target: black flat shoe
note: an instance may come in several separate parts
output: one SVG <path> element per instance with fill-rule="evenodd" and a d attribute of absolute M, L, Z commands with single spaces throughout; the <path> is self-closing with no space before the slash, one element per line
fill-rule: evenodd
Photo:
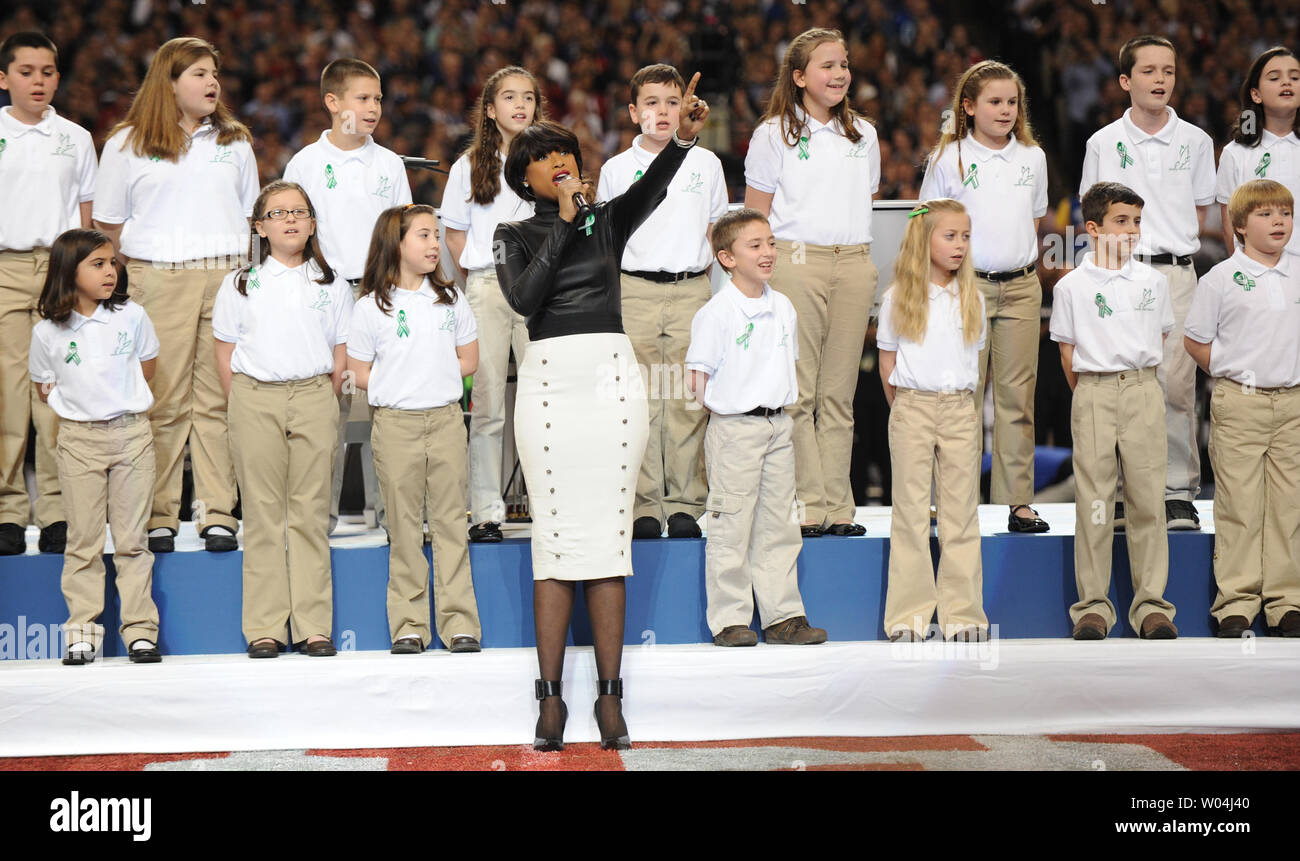
<path fill-rule="evenodd" d="M 41 529 L 38 541 L 38 550 L 42 553 L 62 554 L 66 551 L 67 521 L 58 521 Z"/>
<path fill-rule="evenodd" d="M 852 523 L 844 524 L 833 524 L 825 529 L 823 534 L 835 536 L 850 537 L 862 536 L 866 534 L 866 528 L 860 524 Z"/>
<path fill-rule="evenodd" d="M 134 644 L 129 649 L 129 660 L 134 663 L 159 663 L 163 659 L 157 646 L 151 641 L 144 640 L 149 645 L 136 647 Z"/>
<path fill-rule="evenodd" d="M 818 524 L 805 524 L 800 526 L 801 534 L 802 538 L 814 538 L 821 537 L 824 533 L 823 528 Z"/>
<path fill-rule="evenodd" d="M 21 525 L 12 523 L 0 524 L 0 556 L 19 555 L 26 553 L 25 532 L 25 527 Z"/>
<path fill-rule="evenodd" d="M 487 521 L 470 527 L 468 533 L 469 542 L 478 543 L 500 543 L 503 539 L 503 535 L 500 529 L 500 523 Z"/>
<path fill-rule="evenodd" d="M 147 540 L 148 548 L 151 553 L 157 554 L 174 552 L 175 546 L 175 532 L 170 532 L 170 534 L 156 536 L 150 535 Z"/>
<path fill-rule="evenodd" d="M 234 534 L 229 534 L 226 527 L 208 527 L 199 533 L 205 540 L 205 549 L 209 552 L 229 552 L 238 549 L 238 540 Z"/>
<path fill-rule="evenodd" d="M 1030 534 L 1045 533 L 1050 530 L 1050 525 L 1042 519 L 1028 505 L 1014 506 L 1009 515 L 1008 525 L 1009 531 L 1016 533 L 1026 533 Z M 1032 516 L 1028 517 L 1018 516 L 1015 511 L 1021 508 L 1029 510 Z"/>
<path fill-rule="evenodd" d="M 533 746 L 535 750 L 546 752 L 558 752 L 564 749 L 563 733 L 567 720 L 567 707 L 561 699 L 560 703 L 561 715 L 560 728 L 558 734 L 553 736 L 543 736 L 543 719 L 540 714 L 536 726 Z M 561 682 L 538 679 L 535 682 L 535 698 L 540 702 L 549 697 L 559 698 L 561 694 Z"/>
<path fill-rule="evenodd" d="M 637 518 L 633 521 L 632 534 L 632 538 L 637 540 L 656 539 L 662 537 L 662 527 L 657 518 L 646 516 Z"/>
<path fill-rule="evenodd" d="M 275 658 L 279 656 L 282 643 L 272 640 L 270 641 L 265 641 L 250 643 L 247 649 L 247 653 L 250 658 Z"/>
<path fill-rule="evenodd" d="M 303 653 L 309 657 L 323 657 L 336 656 L 337 652 L 335 646 L 329 638 L 311 643 L 304 642 L 300 648 Z"/>
<path fill-rule="evenodd" d="M 88 645 L 83 642 L 70 644 L 62 660 L 62 664 L 71 666 L 88 664 L 94 661 L 95 655 L 93 648 L 75 650 L 70 647 L 74 645 Z"/>
<path fill-rule="evenodd" d="M 600 745 L 603 750 L 625 750 L 631 747 L 630 740 L 625 723 L 622 719 L 621 704 L 619 710 L 619 723 L 623 723 L 623 732 L 618 735 L 618 728 L 614 729 L 613 734 L 608 734 L 600 719 L 599 696 L 615 696 L 621 699 L 623 695 L 622 678 L 611 680 L 598 680 L 598 698 L 593 706 L 593 710 L 601 737 Z"/>
<path fill-rule="evenodd" d="M 475 653 L 481 651 L 481 643 L 475 638 L 468 635 L 462 635 L 453 637 L 449 646 L 449 651 L 453 653 Z"/>
<path fill-rule="evenodd" d="M 697 520 L 688 513 L 679 512 L 669 516 L 667 523 L 667 533 L 669 538 L 699 538 L 703 536 Z"/>

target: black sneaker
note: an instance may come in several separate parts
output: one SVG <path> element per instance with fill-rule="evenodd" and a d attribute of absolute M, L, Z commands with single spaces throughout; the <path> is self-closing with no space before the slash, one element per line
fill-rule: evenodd
<path fill-rule="evenodd" d="M 1114 509 L 1114 518 L 1113 520 L 1115 532 L 1124 531 L 1125 527 L 1125 510 L 1123 501 L 1116 501 Z"/>
<path fill-rule="evenodd" d="M 1166 500 L 1167 530 L 1197 530 L 1201 529 L 1199 518 L 1195 507 L 1191 502 L 1184 500 Z"/>
<path fill-rule="evenodd" d="M 500 523 L 487 521 L 483 523 L 471 526 L 468 531 L 469 541 L 476 543 L 500 543 L 503 539 L 503 535 L 500 529 Z"/>
<path fill-rule="evenodd" d="M 147 541 L 149 551 L 154 554 L 174 552 L 175 546 L 174 538 L 175 532 L 165 527 L 160 527 L 155 530 L 151 530 Z M 159 534 L 153 534 L 156 530 Z M 162 534 L 165 529 L 166 534 Z"/>
<path fill-rule="evenodd" d="M 38 548 L 41 553 L 61 554 L 65 552 L 67 535 L 67 521 L 58 521 L 41 529 L 38 542 Z"/>
<path fill-rule="evenodd" d="M 657 518 L 648 516 L 636 518 L 633 524 L 632 535 L 632 539 L 656 539 L 662 537 L 662 527 Z"/>
<path fill-rule="evenodd" d="M 199 535 L 205 539 L 205 549 L 210 552 L 229 552 L 238 549 L 238 541 L 236 536 L 228 527 L 218 526 L 208 526 Z"/>
<path fill-rule="evenodd" d="M 18 555 L 26 553 L 25 527 L 19 524 L 5 523 L 0 525 L 0 556 Z"/>
<path fill-rule="evenodd" d="M 700 538 L 702 533 L 696 519 L 686 512 L 678 512 L 669 516 L 667 523 L 668 538 Z M 655 520 L 656 529 L 659 523 Z"/>

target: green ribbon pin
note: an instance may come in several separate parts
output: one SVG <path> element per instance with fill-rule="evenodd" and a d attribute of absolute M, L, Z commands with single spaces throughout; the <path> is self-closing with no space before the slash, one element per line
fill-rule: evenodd
<path fill-rule="evenodd" d="M 644 174 L 644 170 L 638 169 L 635 173 L 633 178 L 633 182 L 638 181 Z"/>
<path fill-rule="evenodd" d="M 0 157 L 2 157 L 5 150 L 7 146 L 6 140 L 0 137 Z"/>
<path fill-rule="evenodd" d="M 249 279 L 247 283 L 248 289 L 256 289 L 260 288 L 260 282 L 257 273 L 257 267 L 252 267 L 249 272 Z"/>
<path fill-rule="evenodd" d="M 594 213 L 589 213 L 582 227 L 584 230 L 586 236 L 591 236 L 593 231 L 592 229 L 594 224 L 595 218 Z"/>
<path fill-rule="evenodd" d="M 741 346 L 746 350 L 748 349 L 751 335 L 755 325 L 750 321 L 742 334 L 736 339 L 736 343 Z"/>
<path fill-rule="evenodd" d="M 1235 283 L 1242 287 L 1244 291 L 1249 291 L 1256 286 L 1256 282 L 1248 277 L 1242 271 L 1238 271 L 1233 274 L 1233 279 Z"/>
<path fill-rule="evenodd" d="M 75 341 L 69 343 L 69 346 L 67 354 L 65 358 L 65 363 L 70 363 L 80 365 L 81 361 L 77 351 L 77 345 Z"/>
<path fill-rule="evenodd" d="M 963 182 L 963 186 L 969 186 L 975 189 L 979 189 L 978 168 L 977 163 L 971 163 L 966 177 Z"/>
<path fill-rule="evenodd" d="M 798 151 L 798 158 L 801 160 L 809 160 L 810 156 L 809 147 L 809 137 L 805 135 L 800 137 L 797 145 Z"/>
<path fill-rule="evenodd" d="M 1117 143 L 1116 148 L 1120 158 L 1121 169 L 1124 169 L 1131 165 L 1136 164 L 1129 154 L 1123 142 L 1122 141 Z"/>
<path fill-rule="evenodd" d="M 399 310 L 398 321 L 397 334 L 399 338 L 404 337 L 409 337 L 410 333 L 409 327 L 406 320 L 406 315 L 404 310 Z"/>
<path fill-rule="evenodd" d="M 336 187 L 337 183 L 334 171 L 331 164 L 327 164 L 325 168 L 325 173 L 327 181 L 327 189 L 332 189 Z"/>
<path fill-rule="evenodd" d="M 1098 309 L 1099 317 L 1104 319 L 1108 315 L 1113 314 L 1113 311 L 1107 303 L 1105 298 L 1102 293 L 1097 293 L 1095 297 L 1095 303 Z"/>
<path fill-rule="evenodd" d="M 1261 159 L 1254 172 L 1261 179 L 1266 177 L 1267 170 L 1271 162 L 1271 153 L 1265 153 Z"/>

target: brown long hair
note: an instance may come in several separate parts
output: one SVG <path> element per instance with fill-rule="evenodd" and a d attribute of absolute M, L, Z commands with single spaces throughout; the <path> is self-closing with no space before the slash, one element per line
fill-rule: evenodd
<path fill-rule="evenodd" d="M 422 214 L 434 216 L 436 225 L 436 214 L 433 207 L 425 204 L 410 204 L 387 209 L 378 216 L 373 230 L 360 292 L 362 296 L 373 294 L 378 308 L 385 314 L 390 314 L 392 309 L 392 291 L 401 278 L 401 257 L 400 244 L 408 232 L 415 217 Z M 439 268 L 426 275 L 432 286 L 440 304 L 454 304 L 456 297 L 456 286 L 442 275 Z"/>
<path fill-rule="evenodd" d="M 1029 121 L 1027 98 L 1023 79 L 1010 67 L 994 60 L 984 60 L 968 68 L 959 78 L 954 91 L 951 125 L 945 123 L 938 142 L 932 153 L 932 159 L 936 161 L 948 145 L 955 142 L 959 176 L 964 180 L 965 165 L 961 155 L 961 143 L 972 124 L 966 113 L 965 104 L 968 100 L 973 106 L 986 84 L 993 80 L 1013 80 L 1017 86 L 1018 100 L 1016 117 L 1010 134 L 1024 146 L 1038 146 Z"/>
<path fill-rule="evenodd" d="M 47 273 L 38 302 L 38 310 L 42 318 L 49 319 L 59 323 L 66 323 L 75 307 L 77 290 L 76 285 L 77 270 L 81 262 L 100 247 L 107 246 L 112 255 L 113 245 L 109 237 L 99 230 L 76 228 L 66 231 L 57 237 L 50 248 Z M 118 287 L 111 296 L 100 301 L 100 305 L 114 311 L 121 307 L 126 301 L 121 267 L 117 267 L 118 272 Z M 109 260 L 116 266 L 116 262 L 111 256 Z"/>
<path fill-rule="evenodd" d="M 481 205 L 489 205 L 501 191 L 500 176 L 502 165 L 500 150 L 503 138 L 495 120 L 489 117 L 487 109 L 492 104 L 505 79 L 514 76 L 523 77 L 531 83 L 535 101 L 533 124 L 546 119 L 541 90 L 535 77 L 530 71 L 518 66 L 507 66 L 493 73 L 486 81 L 479 99 L 471 114 L 471 124 L 475 131 L 471 142 L 465 151 L 470 158 L 471 172 L 471 200 Z"/>
<path fill-rule="evenodd" d="M 901 336 L 918 343 L 924 341 L 928 323 L 930 273 L 931 269 L 930 245 L 932 234 L 941 215 L 968 212 L 957 200 L 942 198 L 919 203 L 910 215 L 896 261 L 892 300 L 894 329 Z M 968 346 L 978 341 L 984 322 L 971 256 L 968 251 L 956 273 L 964 341 Z"/>
<path fill-rule="evenodd" d="M 1254 103 L 1250 90 L 1258 88 L 1265 67 L 1273 58 L 1280 57 L 1297 57 L 1290 49 L 1282 46 L 1274 46 L 1261 53 L 1253 62 L 1241 86 L 1239 95 L 1241 107 L 1238 118 L 1234 124 L 1231 133 L 1232 140 L 1239 144 L 1250 147 L 1256 146 L 1261 142 L 1265 124 L 1263 105 Z M 1300 109 L 1293 116 L 1292 131 L 1300 136 Z M 1250 134 L 1243 130 L 1248 127 L 1254 129 Z"/>
<path fill-rule="evenodd" d="M 109 137 L 123 129 L 130 129 L 129 140 L 134 155 L 176 161 L 189 149 L 189 138 L 180 125 L 181 116 L 171 85 L 185 70 L 204 57 L 211 57 L 219 72 L 220 56 L 213 44 L 196 37 L 180 37 L 167 41 L 154 56 L 139 90 L 136 94 L 126 117 L 110 131 Z M 227 145 L 240 141 L 252 142 L 252 136 L 247 127 L 238 121 L 228 107 L 218 99 L 216 109 L 209 119 L 218 132 L 218 144 Z"/>
<path fill-rule="evenodd" d="M 760 122 L 779 117 L 780 130 L 787 146 L 796 146 L 806 126 L 796 112 L 802 105 L 802 95 L 793 78 L 794 70 L 806 72 L 813 50 L 823 43 L 836 41 L 848 46 L 839 30 L 814 28 L 803 32 L 791 42 L 785 54 L 766 110 Z M 870 118 L 850 107 L 847 94 L 845 98 L 831 110 L 831 120 L 838 120 L 845 137 L 856 144 L 862 136 L 855 126 L 856 119 L 861 118 L 871 122 Z"/>
<path fill-rule="evenodd" d="M 253 269 L 263 264 L 270 253 L 270 243 L 253 230 L 250 239 L 249 265 L 240 269 L 235 281 L 235 286 L 240 295 L 247 296 L 247 283 Z M 266 215 L 266 204 L 271 195 L 283 191 L 298 191 L 312 213 L 311 217 L 315 220 L 315 210 L 305 189 L 297 183 L 284 180 L 277 180 L 270 183 L 261 190 L 255 202 L 253 220 L 258 221 L 264 220 Z M 321 251 L 318 240 L 318 231 L 314 230 L 308 240 L 303 252 L 303 260 L 307 263 L 314 263 L 321 271 L 322 277 L 315 281 L 320 284 L 329 284 L 335 280 L 335 274 Z"/>

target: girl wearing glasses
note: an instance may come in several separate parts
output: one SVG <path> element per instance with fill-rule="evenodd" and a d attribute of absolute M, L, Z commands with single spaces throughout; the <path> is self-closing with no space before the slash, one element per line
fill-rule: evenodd
<path fill-rule="evenodd" d="M 275 658 L 284 644 L 292 644 L 310 656 L 332 656 L 332 588 L 328 536 L 330 466 L 338 423 L 337 397 L 341 390 L 353 297 L 346 281 L 337 277 L 322 255 L 316 237 L 314 210 L 303 188 L 295 183 L 275 181 L 263 188 L 255 203 L 251 265 L 232 272 L 224 279 L 214 305 L 213 320 L 217 369 L 228 401 L 230 447 L 243 503 L 244 541 L 242 626 L 250 658 Z"/>

